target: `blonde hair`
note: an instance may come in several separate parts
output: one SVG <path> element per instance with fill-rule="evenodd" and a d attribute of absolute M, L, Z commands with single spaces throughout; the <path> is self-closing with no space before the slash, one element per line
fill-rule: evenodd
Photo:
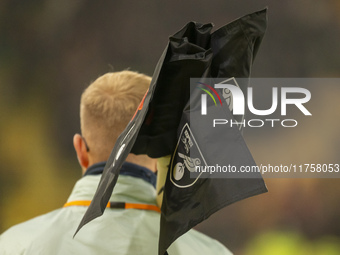
<path fill-rule="evenodd" d="M 151 81 L 151 77 L 132 71 L 123 71 L 119 72 L 114 72 L 105 74 L 93 82 L 83 93 L 81 97 L 80 111 L 81 129 L 82 134 L 85 138 L 92 154 L 98 160 L 103 161 L 107 160 L 114 145 L 119 135 L 124 129 L 131 119 L 148 88 Z"/>

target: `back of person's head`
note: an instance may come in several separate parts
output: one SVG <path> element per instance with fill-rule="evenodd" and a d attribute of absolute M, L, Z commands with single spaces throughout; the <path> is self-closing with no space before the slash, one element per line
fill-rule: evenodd
<path fill-rule="evenodd" d="M 80 111 L 81 129 L 82 134 L 85 139 L 93 157 L 97 161 L 103 161 L 107 160 L 114 145 L 118 137 L 127 125 L 131 119 L 149 86 L 151 81 L 149 76 L 131 71 L 121 71 L 108 73 L 100 77 L 91 84 L 83 93 L 81 97 Z"/>

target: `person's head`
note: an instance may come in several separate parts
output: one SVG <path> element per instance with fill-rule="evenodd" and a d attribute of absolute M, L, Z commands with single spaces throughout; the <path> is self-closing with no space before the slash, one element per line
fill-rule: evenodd
<path fill-rule="evenodd" d="M 84 172 L 92 164 L 107 160 L 118 137 L 124 129 L 131 119 L 148 88 L 152 79 L 149 76 L 131 71 L 116 72 L 108 73 L 100 77 L 87 87 L 81 96 L 80 111 L 80 117 L 81 131 L 82 135 L 76 134 L 73 140 L 74 146 L 77 154 L 78 160 Z"/>

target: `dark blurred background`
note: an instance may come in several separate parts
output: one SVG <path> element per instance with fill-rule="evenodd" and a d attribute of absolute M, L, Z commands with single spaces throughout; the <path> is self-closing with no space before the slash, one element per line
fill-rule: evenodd
<path fill-rule="evenodd" d="M 151 0 L 147 1 L 33 0 L 28 1 L 10 0 L 0 0 L 0 229 L 0 233 L 13 225 L 62 206 L 81 173 L 72 144 L 73 133 L 79 132 L 79 102 L 81 93 L 89 83 L 108 71 L 117 71 L 128 68 L 151 75 L 169 37 L 189 21 L 205 23 L 212 22 L 217 28 L 241 16 L 268 6 L 269 26 L 252 71 L 252 77 L 340 77 L 340 2 L 336 0 L 265 1 L 237 0 L 182 1 L 176 0 L 169 1 Z M 223 209 L 198 227 L 202 231 L 218 239 L 236 254 L 253 255 L 262 254 L 340 254 L 340 201 L 340 179 L 266 179 L 269 193 L 240 202 Z M 339 113 L 339 87 L 320 85 L 313 88 L 312 99 L 309 110 L 313 113 L 313 119 L 304 118 L 297 129 L 246 129 L 244 135 L 257 163 L 288 164 L 297 162 L 306 163 L 340 163 L 339 156 L 340 143 L 337 135 L 340 126 Z"/>

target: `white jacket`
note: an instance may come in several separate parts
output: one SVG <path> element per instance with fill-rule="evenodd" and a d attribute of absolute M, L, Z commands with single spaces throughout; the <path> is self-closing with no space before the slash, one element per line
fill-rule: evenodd
<path fill-rule="evenodd" d="M 84 226 L 74 238 L 72 238 L 87 208 L 86 206 L 68 206 L 48 213 L 12 227 L 0 236 L 0 255 L 38 254 L 49 255 L 58 254 L 62 255 L 75 254 L 85 255 L 90 254 L 112 254 L 116 255 L 131 254 L 156 255 L 158 251 L 158 245 L 160 213 L 150 210 L 128 209 L 106 209 L 103 215 Z M 217 241 L 192 229 L 174 242 L 168 250 L 169 255 L 176 254 L 198 254 L 231 255 L 230 251 Z M 110 201 L 119 201 L 131 203 L 138 203 L 155 205 L 156 192 L 153 186 L 142 179 L 130 176 L 119 176 L 118 180 Z M 100 179 L 100 175 L 89 175 L 82 178 L 77 182 L 67 202 L 92 199 Z"/>

